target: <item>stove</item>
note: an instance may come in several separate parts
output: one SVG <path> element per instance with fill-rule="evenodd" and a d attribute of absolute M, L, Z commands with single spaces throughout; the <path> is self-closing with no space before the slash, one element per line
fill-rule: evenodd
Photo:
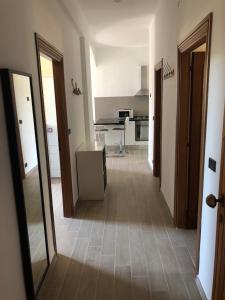
<path fill-rule="evenodd" d="M 138 141 L 148 141 L 149 129 L 149 116 L 137 116 L 133 118 L 133 121 L 135 121 L 135 140 Z"/>
<path fill-rule="evenodd" d="M 130 118 L 130 120 L 137 121 L 149 121 L 149 116 L 134 116 L 136 117 Z"/>

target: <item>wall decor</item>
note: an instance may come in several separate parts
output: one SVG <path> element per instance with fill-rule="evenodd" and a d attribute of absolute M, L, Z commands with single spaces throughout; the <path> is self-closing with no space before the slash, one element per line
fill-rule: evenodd
<path fill-rule="evenodd" d="M 79 87 L 78 86 L 76 81 L 74 81 L 73 77 L 71 80 L 73 90 L 73 94 L 77 95 L 78 96 L 82 94 L 82 93 Z"/>
<path fill-rule="evenodd" d="M 165 64 L 164 62 L 163 71 L 163 76 L 164 80 L 168 79 L 174 76 L 175 74 L 175 73 L 174 69 L 170 66 L 168 62 L 166 62 Z"/>

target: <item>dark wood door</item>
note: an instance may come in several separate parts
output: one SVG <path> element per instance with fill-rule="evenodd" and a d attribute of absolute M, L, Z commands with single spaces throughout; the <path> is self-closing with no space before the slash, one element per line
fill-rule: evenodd
<path fill-rule="evenodd" d="M 198 208 L 199 182 L 200 164 L 201 138 L 202 110 L 203 88 L 205 57 L 205 52 L 192 52 L 191 79 L 191 95 L 190 108 L 189 117 L 190 115 L 189 124 L 190 124 L 189 131 L 189 163 L 188 186 L 188 201 L 187 228 L 197 228 Z"/>
<path fill-rule="evenodd" d="M 63 59 L 59 62 L 53 60 L 53 64 L 54 82 L 56 107 L 57 123 L 58 133 L 59 151 L 60 159 L 61 177 L 63 200 L 63 205 L 64 217 L 72 217 L 74 208 L 73 205 L 73 195 L 72 180 L 71 161 L 70 156 L 69 133 L 67 115 L 66 99 L 65 94 L 65 86 L 63 66 Z"/>
<path fill-rule="evenodd" d="M 153 165 L 153 174 L 155 177 L 159 177 L 161 182 L 161 131 L 162 111 L 162 69 L 160 69 L 155 71 L 155 93 L 154 114 L 154 144 Z"/>

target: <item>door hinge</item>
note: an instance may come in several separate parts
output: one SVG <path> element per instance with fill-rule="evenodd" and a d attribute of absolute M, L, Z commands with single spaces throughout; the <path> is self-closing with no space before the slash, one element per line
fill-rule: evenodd
<path fill-rule="evenodd" d="M 220 215 L 219 223 L 222 224 L 223 224 L 224 220 L 223 215 Z"/>

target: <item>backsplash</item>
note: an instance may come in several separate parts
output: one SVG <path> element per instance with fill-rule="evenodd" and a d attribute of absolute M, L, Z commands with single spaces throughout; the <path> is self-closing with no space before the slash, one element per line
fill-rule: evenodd
<path fill-rule="evenodd" d="M 96 97 L 95 100 L 95 110 L 96 120 L 97 120 L 101 118 L 112 118 L 117 117 L 117 111 L 120 109 L 132 109 L 134 110 L 134 114 L 135 116 L 148 115 L 149 113 L 149 99 L 147 96 L 141 97 L 130 96 L 126 97 Z"/>

